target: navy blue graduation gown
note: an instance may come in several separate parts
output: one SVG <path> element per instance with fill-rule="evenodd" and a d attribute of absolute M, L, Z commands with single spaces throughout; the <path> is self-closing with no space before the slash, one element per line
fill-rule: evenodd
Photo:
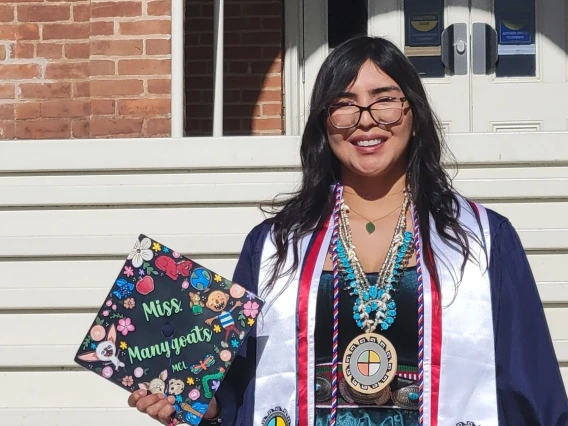
<path fill-rule="evenodd" d="M 496 373 L 499 426 L 568 426 L 568 400 L 542 305 L 532 272 L 517 232 L 506 218 L 488 209 L 490 229 L 492 239 L 490 265 L 491 288 L 495 342 Z M 254 409 L 255 331 L 254 327 L 216 395 L 222 409 L 222 424 L 233 426 L 253 426 Z M 269 230 L 269 225 L 265 221 L 254 228 L 247 236 L 232 279 L 257 294 L 259 271 L 264 240 Z"/>

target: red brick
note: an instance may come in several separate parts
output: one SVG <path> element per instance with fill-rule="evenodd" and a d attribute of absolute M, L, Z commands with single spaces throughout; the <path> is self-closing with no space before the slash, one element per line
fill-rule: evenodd
<path fill-rule="evenodd" d="M 143 52 L 143 40 L 93 40 L 91 43 L 91 55 L 120 56 L 141 55 Z"/>
<path fill-rule="evenodd" d="M 114 79 L 110 80 L 91 80 L 91 96 L 108 96 L 113 97 L 127 95 L 138 95 L 144 93 L 144 88 L 142 80 L 123 80 Z"/>
<path fill-rule="evenodd" d="M 77 119 L 72 121 L 71 128 L 71 138 L 86 138 L 90 137 L 90 123 L 88 119 Z"/>
<path fill-rule="evenodd" d="M 75 81 L 73 84 L 73 98 L 88 97 L 90 97 L 90 82 L 88 81 Z"/>
<path fill-rule="evenodd" d="M 61 119 L 44 119 L 46 120 L 28 121 L 16 121 L 16 137 L 19 139 L 38 139 L 61 138 L 69 138 L 71 135 L 70 128 L 70 121 Z"/>
<path fill-rule="evenodd" d="M 89 38 L 90 32 L 90 27 L 89 23 L 75 23 L 71 24 L 45 24 L 43 27 L 43 40 L 62 39 L 84 39 Z"/>
<path fill-rule="evenodd" d="M 0 99 L 14 99 L 15 97 L 15 85 L 13 84 L 0 84 Z"/>
<path fill-rule="evenodd" d="M 115 75 L 115 68 L 116 66 L 114 61 L 110 60 L 90 60 L 90 76 L 110 75 Z"/>
<path fill-rule="evenodd" d="M 70 19 L 70 7 L 68 4 L 64 5 L 42 4 L 44 5 L 21 5 L 17 7 L 18 15 L 18 21 L 23 22 L 47 22 L 64 21 Z"/>
<path fill-rule="evenodd" d="M 263 82 L 263 87 L 266 88 L 281 88 L 282 86 L 282 79 L 281 75 L 272 75 L 270 76 L 266 76 Z"/>
<path fill-rule="evenodd" d="M 11 121 L 6 121 L 4 122 L 0 121 L 0 139 L 14 139 L 15 137 L 15 123 L 12 119 Z"/>
<path fill-rule="evenodd" d="M 154 80 L 148 80 L 148 93 L 153 94 L 171 94 L 171 80 L 165 79 L 156 79 Z"/>
<path fill-rule="evenodd" d="M 90 135 L 90 124 L 89 120 L 83 119 L 79 120 L 74 120 L 72 123 L 72 137 L 75 138 L 88 138 Z"/>
<path fill-rule="evenodd" d="M 17 120 L 26 119 L 32 119 L 39 118 L 41 109 L 41 103 L 33 102 L 27 103 L 20 103 L 16 105 L 15 112 L 15 117 Z"/>
<path fill-rule="evenodd" d="M 96 115 L 106 115 L 115 113 L 115 101 L 106 99 L 95 99 L 91 101 L 91 114 Z"/>
<path fill-rule="evenodd" d="M 74 44 L 69 44 L 65 45 L 65 57 L 69 59 L 88 59 L 90 56 L 90 43 L 76 43 Z"/>
<path fill-rule="evenodd" d="M 28 83 L 20 85 L 21 94 L 22 98 L 33 99 L 69 98 L 71 95 L 71 83 L 58 82 L 56 83 Z"/>
<path fill-rule="evenodd" d="M 89 76 L 89 62 L 79 62 L 77 63 L 55 63 L 47 64 L 45 73 L 45 77 L 49 79 L 80 79 L 85 78 Z"/>
<path fill-rule="evenodd" d="M 14 49 L 14 54 L 15 58 L 19 58 L 22 59 L 24 58 L 29 59 L 34 57 L 34 53 L 35 47 L 33 43 L 27 43 L 19 42 L 21 43 L 16 43 Z"/>
<path fill-rule="evenodd" d="M 118 115 L 142 116 L 145 117 L 149 116 L 170 114 L 171 110 L 171 103 L 170 99 L 128 99 L 126 100 L 118 100 Z"/>
<path fill-rule="evenodd" d="M 141 35 L 164 34 L 171 34 L 171 20 L 138 20 L 134 22 L 124 22 L 120 23 L 120 34 L 125 35 Z"/>
<path fill-rule="evenodd" d="M 145 75 L 166 74 L 170 73 L 170 60 L 148 59 L 126 59 L 124 60 L 119 60 L 118 67 L 119 75 Z"/>
<path fill-rule="evenodd" d="M 148 15 L 153 16 L 171 16 L 171 0 L 161 0 L 157 1 L 152 1 L 148 3 L 147 9 Z"/>
<path fill-rule="evenodd" d="M 0 79 L 24 79 L 39 78 L 41 75 L 41 67 L 37 64 L 0 64 Z"/>
<path fill-rule="evenodd" d="M 73 20 L 76 22 L 82 22 L 89 21 L 90 19 L 90 4 L 82 4 L 78 5 L 73 5 Z"/>
<path fill-rule="evenodd" d="M 171 44 L 170 40 L 164 39 L 151 39 L 146 41 L 146 55 L 166 55 L 171 53 Z"/>
<path fill-rule="evenodd" d="M 57 100 L 55 101 L 51 101 L 43 102 L 41 106 L 41 117 L 48 118 L 55 118 L 62 117 L 66 118 L 77 117 L 85 117 L 90 115 L 90 107 L 88 101 L 62 100 Z"/>
<path fill-rule="evenodd" d="M 12 6 L 0 6 L 0 22 L 12 22 L 14 19 L 14 7 Z"/>
<path fill-rule="evenodd" d="M 16 24 L 12 25 L 0 25 L 0 40 L 9 40 L 13 41 L 18 40 L 39 40 L 39 29 L 38 25 L 34 24 Z"/>
<path fill-rule="evenodd" d="M 6 60 L 7 56 L 7 52 L 5 47 L 4 45 L 0 45 L 0 61 L 2 61 Z"/>
<path fill-rule="evenodd" d="M 37 46 L 37 57 L 49 59 L 57 59 L 62 58 L 63 46 L 62 44 L 46 43 L 41 42 Z"/>
<path fill-rule="evenodd" d="M 262 104 L 262 115 L 270 116 L 281 115 L 282 115 L 282 104 L 280 103 L 277 103 L 273 104 Z"/>
<path fill-rule="evenodd" d="M 0 104 L 0 120 L 13 120 L 14 118 L 14 104 Z"/>
<path fill-rule="evenodd" d="M 276 129 L 282 129 L 282 118 L 255 118 L 251 120 L 251 130 L 256 131 L 268 131 Z"/>
<path fill-rule="evenodd" d="M 136 134 L 141 135 L 142 131 L 143 119 L 139 118 L 126 119 L 120 118 L 93 118 L 91 121 L 91 135 L 94 136 L 121 135 L 129 135 Z"/>
<path fill-rule="evenodd" d="M 146 127 L 146 135 L 150 137 L 155 136 L 171 136 L 171 120 L 168 118 L 157 118 L 155 119 L 151 119 L 147 120 Z"/>
<path fill-rule="evenodd" d="M 111 1 L 113 2 L 91 3 L 91 18 L 118 17 L 134 17 L 141 16 L 142 12 L 141 2 L 139 1 L 134 2 L 124 1 Z"/>
<path fill-rule="evenodd" d="M 92 36 L 98 36 L 113 35 L 114 33 L 114 23 L 112 22 L 91 22 L 90 25 L 90 32 Z"/>

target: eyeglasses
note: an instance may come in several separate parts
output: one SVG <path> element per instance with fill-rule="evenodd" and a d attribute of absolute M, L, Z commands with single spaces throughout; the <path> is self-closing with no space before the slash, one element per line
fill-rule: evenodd
<path fill-rule="evenodd" d="M 404 103 L 408 99 L 405 97 L 386 97 L 380 99 L 365 107 L 360 106 L 349 102 L 342 102 L 337 104 L 331 105 L 326 108 L 329 119 L 332 125 L 338 129 L 348 129 L 357 126 L 359 123 L 363 112 L 368 111 L 375 122 L 379 124 L 387 125 L 397 122 L 401 119 L 403 110 Z"/>

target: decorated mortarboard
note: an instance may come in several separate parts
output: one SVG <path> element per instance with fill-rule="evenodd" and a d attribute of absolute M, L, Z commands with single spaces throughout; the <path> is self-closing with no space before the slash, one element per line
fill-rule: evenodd
<path fill-rule="evenodd" d="M 76 363 L 130 392 L 140 389 L 175 396 L 175 418 L 191 425 L 199 424 L 211 400 L 220 386 L 235 357 L 256 321 L 264 302 L 241 286 L 155 240 L 141 234 L 129 254 L 108 294 L 88 330 L 75 356 Z"/>

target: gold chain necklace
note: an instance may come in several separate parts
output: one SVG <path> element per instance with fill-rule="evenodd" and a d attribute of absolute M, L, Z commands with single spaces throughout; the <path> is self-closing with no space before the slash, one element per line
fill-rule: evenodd
<path fill-rule="evenodd" d="M 376 229 L 374 222 L 376 222 L 387 217 L 399 209 L 404 205 L 404 201 L 400 206 L 398 206 L 393 210 L 386 214 L 374 220 L 371 220 L 367 218 L 353 209 L 353 208 L 346 205 L 346 207 L 348 211 L 352 211 L 364 219 L 368 221 L 367 222 L 365 226 L 367 233 L 370 235 L 374 233 Z"/>

